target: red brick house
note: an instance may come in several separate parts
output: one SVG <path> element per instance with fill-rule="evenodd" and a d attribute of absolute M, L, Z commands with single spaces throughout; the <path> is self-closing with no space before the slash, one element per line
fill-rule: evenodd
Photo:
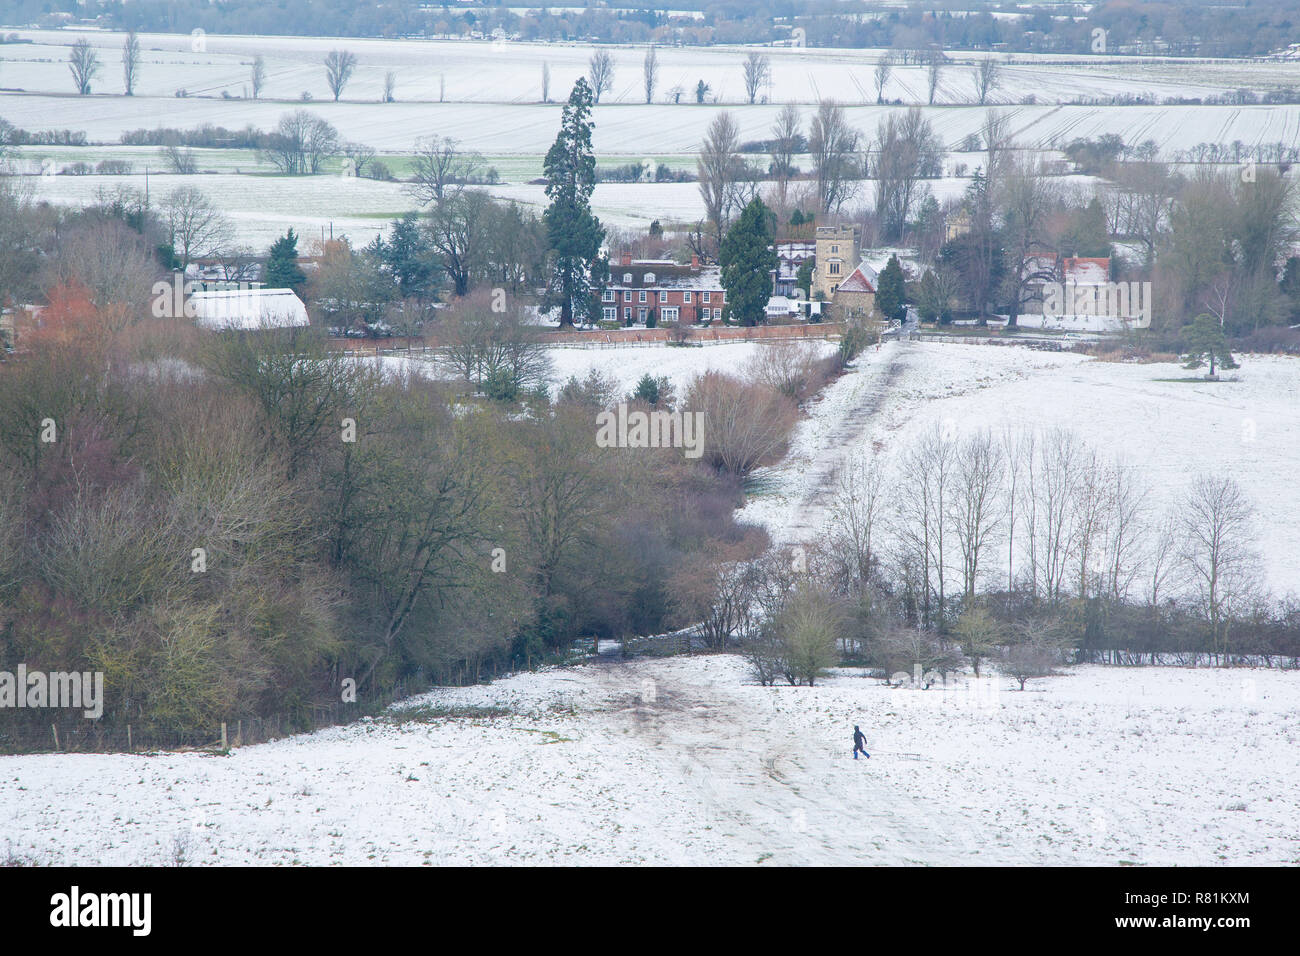
<path fill-rule="evenodd" d="M 602 319 L 628 325 L 645 322 L 653 316 L 655 323 L 661 325 L 681 321 L 696 323 L 722 320 L 725 294 L 721 284 L 719 269 L 702 267 L 696 255 L 688 266 L 671 260 L 634 260 L 626 253 L 610 263 L 610 280 L 602 296 Z"/>

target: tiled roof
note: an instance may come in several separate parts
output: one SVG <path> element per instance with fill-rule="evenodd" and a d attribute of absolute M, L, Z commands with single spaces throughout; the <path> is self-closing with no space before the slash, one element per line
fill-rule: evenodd
<path fill-rule="evenodd" d="M 608 287 L 617 290 L 629 289 L 634 290 L 718 290 L 722 288 L 720 270 L 708 268 L 695 270 L 688 266 L 668 266 L 646 267 L 634 264 L 633 266 L 611 266 L 611 275 Z M 648 273 L 654 275 L 654 281 L 647 283 L 644 276 Z M 633 281 L 623 282 L 623 276 L 630 273 Z"/>
<path fill-rule="evenodd" d="M 876 293 L 877 273 L 863 261 L 845 281 L 838 286 L 836 292 L 871 293 Z"/>

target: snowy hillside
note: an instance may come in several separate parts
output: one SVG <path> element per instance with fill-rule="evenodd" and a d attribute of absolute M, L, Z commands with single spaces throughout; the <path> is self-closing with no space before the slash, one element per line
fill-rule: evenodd
<path fill-rule="evenodd" d="M 1199 471 L 1231 474 L 1249 494 L 1259 514 L 1257 546 L 1263 553 L 1269 586 L 1277 593 L 1300 592 L 1300 512 L 1292 506 L 1291 487 L 1300 464 L 1300 359 L 1262 356 L 1244 356 L 1241 369 L 1217 383 L 1191 381 L 1197 374 L 1171 364 L 1125 364 L 1095 361 L 1077 354 L 1034 351 L 1027 348 L 908 342 L 887 344 L 860 357 L 858 370 L 830 386 L 797 429 L 791 453 L 776 467 L 758 475 L 763 488 L 742 513 L 743 518 L 761 523 L 783 541 L 809 539 L 824 523 L 835 470 L 847 459 L 866 450 L 893 457 L 935 425 L 955 434 L 984 429 L 1069 428 L 1107 457 L 1117 457 L 1140 473 L 1154 506 L 1163 507 L 1181 496 Z"/>
<path fill-rule="evenodd" d="M 896 690 L 848 671 L 815 688 L 762 688 L 749 683 L 742 660 L 727 656 L 600 664 L 517 676 L 488 686 L 434 691 L 411 706 L 508 709 L 508 716 L 371 721 L 220 755 L 0 757 L 0 851 L 59 864 L 161 864 L 174 860 L 178 846 L 191 864 L 460 864 L 472 863 L 701 864 L 1299 864 L 1300 678 L 1276 671 L 1082 668 L 1019 692 L 1003 679 L 972 689 Z M 871 760 L 849 759 L 855 722 L 866 732 Z"/>

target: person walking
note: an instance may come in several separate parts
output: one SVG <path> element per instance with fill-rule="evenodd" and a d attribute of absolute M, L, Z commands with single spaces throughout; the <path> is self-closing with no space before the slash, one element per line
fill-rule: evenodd
<path fill-rule="evenodd" d="M 866 758 L 870 759 L 870 755 L 865 749 L 865 737 L 861 732 L 858 725 L 855 725 L 853 738 L 854 744 L 853 756 L 856 761 L 857 758 L 860 751 Z"/>

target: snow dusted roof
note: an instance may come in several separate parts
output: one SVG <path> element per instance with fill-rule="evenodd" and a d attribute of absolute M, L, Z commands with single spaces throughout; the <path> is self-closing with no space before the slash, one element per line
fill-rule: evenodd
<path fill-rule="evenodd" d="M 1060 257 L 1058 270 L 1058 258 L 1052 253 L 1038 253 L 1025 258 L 1024 273 L 1027 277 L 1036 274 L 1056 274 L 1061 281 L 1082 285 L 1101 285 L 1110 282 L 1110 259 L 1106 257 Z"/>
<path fill-rule="evenodd" d="M 838 286 L 837 292 L 851 292 L 858 293 L 862 292 L 875 293 L 877 289 L 878 274 L 864 260 L 845 281 Z"/>
<path fill-rule="evenodd" d="M 1065 279 L 1081 284 L 1104 284 L 1110 281 L 1110 258 L 1091 258 L 1071 257 L 1063 259 L 1062 265 Z"/>
<path fill-rule="evenodd" d="M 192 294 L 188 303 L 192 306 L 197 326 L 212 329 L 251 329 L 297 327 L 310 325 L 304 304 L 291 289 L 271 289 L 257 288 L 216 291 L 199 291 Z"/>

